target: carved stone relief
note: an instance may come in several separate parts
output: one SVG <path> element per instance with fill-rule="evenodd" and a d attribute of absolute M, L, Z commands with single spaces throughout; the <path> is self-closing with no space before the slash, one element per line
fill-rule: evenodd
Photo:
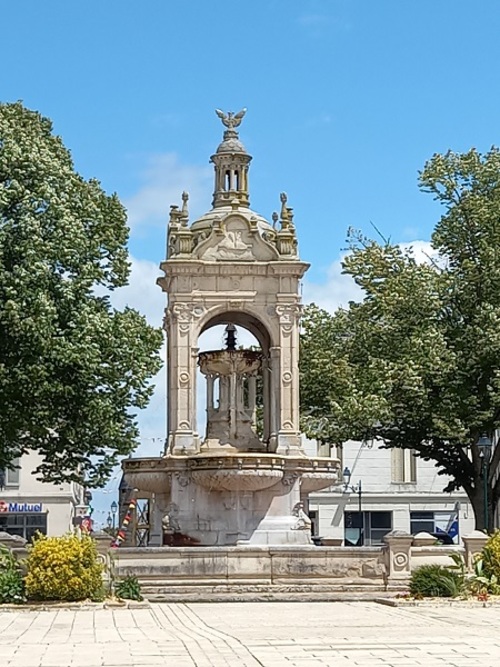
<path fill-rule="evenodd" d="M 267 261 L 279 258 L 278 254 L 273 245 L 261 236 L 255 219 L 248 220 L 244 217 L 230 214 L 227 218 L 221 221 L 219 225 L 213 225 L 212 232 L 208 239 L 198 244 L 195 252 L 199 259 L 210 261 Z"/>

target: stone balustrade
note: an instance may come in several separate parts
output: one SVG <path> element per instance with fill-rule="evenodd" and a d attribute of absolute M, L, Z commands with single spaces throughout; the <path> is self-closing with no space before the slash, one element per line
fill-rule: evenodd
<path fill-rule="evenodd" d="M 106 581 L 111 567 L 116 580 L 132 574 L 138 578 L 147 597 L 160 599 L 178 596 L 193 599 L 201 592 L 206 596 L 243 591 L 247 595 L 299 593 L 325 595 L 338 592 L 358 593 L 367 592 L 403 591 L 407 590 L 412 570 L 424 564 L 434 563 L 453 565 L 452 555 L 461 553 L 470 572 L 473 567 L 474 557 L 480 552 L 488 537 L 479 531 L 463 538 L 464 547 L 455 545 L 437 545 L 434 537 L 423 532 L 414 537 L 403 531 L 392 531 L 385 536 L 383 547 L 298 546 L 176 547 L 110 548 L 110 537 L 104 533 L 94 535 L 101 560 L 106 566 Z M 12 550 L 20 560 L 27 556 L 26 541 L 19 537 L 0 532 L 0 543 Z"/>

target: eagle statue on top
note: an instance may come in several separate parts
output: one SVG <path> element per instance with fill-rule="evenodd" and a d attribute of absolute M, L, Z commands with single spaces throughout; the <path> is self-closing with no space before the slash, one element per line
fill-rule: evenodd
<path fill-rule="evenodd" d="M 225 127 L 229 129 L 234 129 L 239 126 L 247 110 L 248 109 L 244 108 L 242 110 L 235 114 L 232 112 L 228 112 L 227 114 L 220 110 L 216 108 L 216 114 L 221 120 Z"/>

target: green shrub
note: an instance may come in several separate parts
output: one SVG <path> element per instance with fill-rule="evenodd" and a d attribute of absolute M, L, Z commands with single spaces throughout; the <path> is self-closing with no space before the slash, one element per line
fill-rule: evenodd
<path fill-rule="evenodd" d="M 60 537 L 47 537 L 39 534 L 30 548 L 27 563 L 26 590 L 28 597 L 41 600 L 51 600 L 74 601 L 88 599 L 101 599 L 103 586 L 102 577 L 103 566 L 99 561 L 95 544 L 91 537 L 86 535 L 79 536 L 73 535 L 68 535 Z"/>
<path fill-rule="evenodd" d="M 413 571 L 410 580 L 410 593 L 416 597 L 455 597 L 459 595 L 463 592 L 463 580 L 457 572 L 437 564 L 428 564 L 420 567 Z"/>
<path fill-rule="evenodd" d="M 474 561 L 474 572 L 468 581 L 468 587 L 471 593 L 478 596 L 487 594 L 498 595 L 500 594 L 500 581 L 496 574 L 485 572 L 484 566 L 484 562 L 481 556 Z"/>
<path fill-rule="evenodd" d="M 10 550 L 3 545 L 0 545 L 0 603 L 14 603 L 18 604 L 25 601 L 24 582 L 20 564 Z"/>
<path fill-rule="evenodd" d="M 141 594 L 140 584 L 136 576 L 128 576 L 123 579 L 115 583 L 115 593 L 117 597 L 124 599 L 136 600 L 140 601 L 144 599 Z"/>
<path fill-rule="evenodd" d="M 496 530 L 489 538 L 484 546 L 480 557 L 483 562 L 483 568 L 484 576 L 489 577 L 495 576 L 496 578 L 500 580 L 500 530 Z"/>

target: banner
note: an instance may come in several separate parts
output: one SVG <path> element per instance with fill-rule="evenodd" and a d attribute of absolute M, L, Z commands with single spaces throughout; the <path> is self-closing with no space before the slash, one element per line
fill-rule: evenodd
<path fill-rule="evenodd" d="M 132 499 L 129 504 L 126 514 L 119 529 L 117 534 L 110 547 L 118 548 L 125 539 L 127 530 L 131 520 L 133 512 L 135 511 L 137 502 L 136 499 Z"/>

